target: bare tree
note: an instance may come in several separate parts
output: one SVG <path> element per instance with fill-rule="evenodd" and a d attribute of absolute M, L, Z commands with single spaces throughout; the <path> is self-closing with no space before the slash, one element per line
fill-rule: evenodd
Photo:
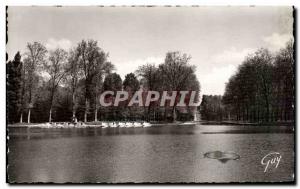
<path fill-rule="evenodd" d="M 65 65 L 67 58 L 67 52 L 64 50 L 59 48 L 55 49 L 57 50 L 51 51 L 50 50 L 49 61 L 44 63 L 44 67 L 46 72 L 50 75 L 49 85 L 50 93 L 50 97 L 49 101 L 50 105 L 49 116 L 49 122 L 53 121 L 52 120 L 52 116 L 53 104 L 55 93 L 61 81 L 65 75 Z"/>
<path fill-rule="evenodd" d="M 76 97 L 77 93 L 76 91 L 77 89 L 79 80 L 82 78 L 82 71 L 79 66 L 79 62 L 76 53 L 76 49 L 71 49 L 73 50 L 70 50 L 66 67 L 66 76 L 71 89 L 72 99 L 72 119 L 75 120 L 76 118 L 77 101 Z"/>
<path fill-rule="evenodd" d="M 191 57 L 186 54 L 182 54 L 179 52 L 168 52 L 166 55 L 165 61 L 163 64 L 159 65 L 159 70 L 163 78 L 162 82 L 165 89 L 165 90 L 172 91 L 180 91 L 184 89 L 182 88 L 188 86 L 186 81 L 193 81 L 188 78 L 192 77 L 195 71 L 195 67 L 188 64 L 188 63 L 191 58 Z M 176 113 L 175 106 L 176 108 L 176 104 L 175 102 L 172 108 L 173 116 L 173 121 L 176 121 Z"/>
<path fill-rule="evenodd" d="M 38 67 L 42 65 L 44 62 L 47 51 L 45 47 L 40 43 L 39 42 L 35 42 L 33 43 L 28 43 L 27 46 L 27 52 L 25 53 L 25 57 L 24 62 L 25 72 L 27 76 L 26 78 L 28 97 L 28 123 L 30 123 L 31 109 L 33 108 L 33 104 L 34 88 L 36 83 L 35 82 L 35 73 Z M 22 118 L 22 113 L 21 116 Z"/>

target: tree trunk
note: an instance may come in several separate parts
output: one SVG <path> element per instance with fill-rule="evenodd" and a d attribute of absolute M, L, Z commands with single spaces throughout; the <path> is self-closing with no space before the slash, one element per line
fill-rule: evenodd
<path fill-rule="evenodd" d="M 75 93 L 73 89 L 72 96 L 72 119 L 75 118 L 76 114 L 75 103 L 76 98 L 75 100 Z"/>
<path fill-rule="evenodd" d="M 266 99 L 266 111 L 267 109 L 266 116 L 266 122 L 269 122 L 270 109 L 269 108 L 269 101 L 267 97 Z"/>
<path fill-rule="evenodd" d="M 21 112 L 20 119 L 20 123 L 23 123 L 23 112 Z"/>
<path fill-rule="evenodd" d="M 173 107 L 173 121 L 174 123 L 177 119 L 176 110 L 174 105 Z"/>
<path fill-rule="evenodd" d="M 95 108 L 95 122 L 97 122 L 97 108 Z"/>
<path fill-rule="evenodd" d="M 52 121 L 52 108 L 51 106 L 49 113 L 49 123 L 53 122 Z"/>
<path fill-rule="evenodd" d="M 73 109 L 72 113 L 72 117 L 75 118 L 76 114 L 75 110 Z"/>
<path fill-rule="evenodd" d="M 94 115 L 95 119 L 95 122 L 99 121 L 98 120 L 98 112 L 97 99 L 97 93 L 95 93 L 95 117 Z"/>
<path fill-rule="evenodd" d="M 167 117 L 167 109 L 168 108 L 164 107 L 164 121 L 166 121 Z"/>
<path fill-rule="evenodd" d="M 31 110 L 29 107 L 28 114 L 28 123 L 30 123 Z"/>
<path fill-rule="evenodd" d="M 85 104 L 85 109 L 84 118 L 84 122 L 87 122 L 88 106 L 88 101 L 86 97 Z"/>

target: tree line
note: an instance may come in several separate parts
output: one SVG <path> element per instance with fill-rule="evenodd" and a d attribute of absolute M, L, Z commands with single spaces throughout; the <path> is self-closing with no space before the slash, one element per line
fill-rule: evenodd
<path fill-rule="evenodd" d="M 37 122 L 70 121 L 75 118 L 84 122 L 104 120 L 132 120 L 173 121 L 179 119 L 193 119 L 193 113 L 196 109 L 192 107 L 182 108 L 177 108 L 176 103 L 171 107 L 161 107 L 153 102 L 147 107 L 128 107 L 124 106 L 120 107 L 101 107 L 99 101 L 99 96 L 103 91 L 110 90 L 114 91 L 125 90 L 132 94 L 137 90 L 150 91 L 154 90 L 159 91 L 197 91 L 199 96 L 200 88 L 200 84 L 195 74 L 195 67 L 189 64 L 191 57 L 186 54 L 178 52 L 170 52 L 166 53 L 165 61 L 157 66 L 152 63 L 147 63 L 131 73 L 126 74 L 123 82 L 120 75 L 116 73 L 114 64 L 109 61 L 109 54 L 99 47 L 98 42 L 94 40 L 83 40 L 74 47 L 67 51 L 63 49 L 59 48 L 52 50 L 47 50 L 43 44 L 39 42 L 28 43 L 26 47 L 26 51 L 21 58 L 21 53 L 17 52 L 13 60 L 7 62 L 6 66 L 7 70 L 7 120 L 9 123 L 26 122 Z"/>
<path fill-rule="evenodd" d="M 286 47 L 273 54 L 267 49 L 258 49 L 255 53 L 248 55 L 239 67 L 236 72 L 229 80 L 226 84 L 225 92 L 223 96 L 204 95 L 202 98 L 202 102 L 200 108 L 202 119 L 207 120 L 230 120 L 248 122 L 293 122 L 295 119 L 294 115 L 295 111 L 295 67 L 293 55 L 293 42 L 291 41 L 286 44 Z"/>

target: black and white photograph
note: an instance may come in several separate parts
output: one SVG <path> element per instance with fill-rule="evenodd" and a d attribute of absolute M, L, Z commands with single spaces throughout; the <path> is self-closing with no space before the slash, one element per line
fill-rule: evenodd
<path fill-rule="evenodd" d="M 291 6 L 6 6 L 6 13 L 6 172 L 6 182 L 10 184 L 71 184 L 172 184 L 257 183 L 266 184 L 277 183 L 294 184 L 296 179 L 296 135 L 295 131 L 296 105 L 295 7 Z"/>

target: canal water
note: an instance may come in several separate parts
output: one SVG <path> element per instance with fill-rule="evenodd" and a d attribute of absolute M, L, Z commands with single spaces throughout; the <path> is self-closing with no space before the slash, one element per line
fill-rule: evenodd
<path fill-rule="evenodd" d="M 158 126 L 147 128 L 85 128 L 53 129 L 27 128 L 9 128 L 7 145 L 9 152 L 7 156 L 8 172 L 8 182 L 50 182 L 61 183 L 70 182 L 81 183 L 85 182 L 92 183 L 125 183 L 129 182 L 142 183 L 147 182 L 162 183 L 169 182 L 174 183 L 205 182 L 265 182 L 294 181 L 294 136 L 292 127 L 239 126 L 196 125 L 198 126 Z M 223 161 L 208 158 L 203 155 L 210 151 L 232 152 L 239 155 L 240 159 Z M 281 159 L 276 169 L 276 164 L 269 164 L 265 173 L 265 165 L 261 165 L 261 161 L 268 153 L 279 152 Z M 265 160 L 271 158 L 270 154 Z"/>

